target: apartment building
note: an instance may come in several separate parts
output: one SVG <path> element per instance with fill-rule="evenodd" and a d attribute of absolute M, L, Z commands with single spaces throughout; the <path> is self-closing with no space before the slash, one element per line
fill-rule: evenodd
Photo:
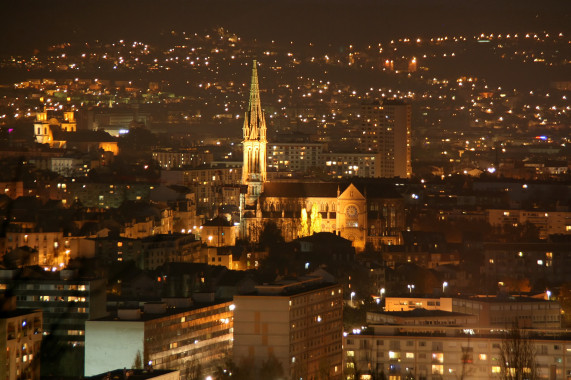
<path fill-rule="evenodd" d="M 200 363 L 204 377 L 214 375 L 215 365 L 231 350 L 232 342 L 234 305 L 230 302 L 206 304 L 192 304 L 189 299 L 168 299 L 163 302 L 145 303 L 142 309 L 119 309 L 117 314 L 109 317 L 87 321 L 86 326 L 85 365 L 85 376 L 91 376 L 118 368 L 130 368 L 138 356 L 140 362 L 158 370 L 167 369 L 180 370 L 184 376 L 193 363 Z"/>
<path fill-rule="evenodd" d="M 233 298 L 236 306 L 235 315 L 234 346 L 233 350 L 234 360 L 239 363 L 245 360 L 252 360 L 254 374 L 270 356 L 274 356 L 281 363 L 286 377 L 310 379 L 324 378 L 333 379 L 341 379 L 343 375 L 341 348 L 342 330 L 342 286 L 326 282 L 319 276 L 294 279 L 256 287 L 256 293 L 249 295 L 238 295 Z"/>
<path fill-rule="evenodd" d="M 38 310 L 24 309 L 14 309 L 12 310 L 0 311 L 0 346 L 5 347 L 5 354 L 0 355 L 0 378 L 8 380 L 26 379 L 33 380 L 40 380 L 40 352 L 42 337 L 42 312 Z"/>
<path fill-rule="evenodd" d="M 506 331 L 493 328 L 452 327 L 428 325 L 418 326 L 373 325 L 359 334 L 348 334 L 343 338 L 345 372 L 348 379 L 371 379 L 382 372 L 390 380 L 400 380 L 410 378 L 429 380 L 450 380 L 464 378 L 484 380 L 498 378 L 501 370 L 500 359 L 500 348 Z M 549 329 L 521 330 L 529 338 L 536 353 L 536 360 L 539 378 L 552 380 L 567 379 L 571 376 L 571 336 L 567 330 Z"/>
<path fill-rule="evenodd" d="M 80 277 L 70 270 L 63 270 L 59 272 L 45 271 L 36 267 L 14 270 L 0 270 L 0 295 L 9 292 L 16 297 L 16 308 L 38 309 L 43 312 L 43 329 L 44 335 L 50 335 L 50 340 L 72 346 L 84 346 L 85 321 L 92 318 L 99 318 L 106 315 L 105 279 L 87 278 Z"/>

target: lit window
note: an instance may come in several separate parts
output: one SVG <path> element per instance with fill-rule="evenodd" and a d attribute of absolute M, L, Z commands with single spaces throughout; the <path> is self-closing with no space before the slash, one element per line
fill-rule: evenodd
<path fill-rule="evenodd" d="M 439 375 L 443 375 L 443 365 L 432 365 L 432 374 Z"/>
<path fill-rule="evenodd" d="M 479 357 L 479 359 L 483 361 L 487 360 L 487 355 L 485 354 L 480 354 Z"/>
<path fill-rule="evenodd" d="M 433 352 L 432 357 L 433 360 L 438 362 L 439 363 L 443 363 L 443 353 L 434 353 Z"/>
<path fill-rule="evenodd" d="M 400 353 L 392 351 L 389 351 L 389 358 L 392 359 L 400 359 Z"/>

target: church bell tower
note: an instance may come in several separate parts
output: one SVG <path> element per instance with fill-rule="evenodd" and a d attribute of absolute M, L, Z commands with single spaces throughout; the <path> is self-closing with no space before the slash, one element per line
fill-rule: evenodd
<path fill-rule="evenodd" d="M 243 128 L 243 153 L 242 184 L 247 186 L 247 193 L 245 199 L 246 206 L 253 206 L 263 190 L 263 185 L 266 180 L 266 146 L 267 142 L 266 135 L 266 127 L 265 118 L 261 106 L 258 81 L 257 68 L 257 63 L 254 59 L 253 64 L 248 111 L 246 110 Z"/>

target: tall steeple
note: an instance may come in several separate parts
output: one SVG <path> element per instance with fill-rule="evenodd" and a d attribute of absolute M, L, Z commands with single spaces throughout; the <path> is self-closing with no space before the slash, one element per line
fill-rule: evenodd
<path fill-rule="evenodd" d="M 257 70 L 257 63 L 254 59 L 253 64 L 251 83 L 248 109 L 246 113 L 243 130 L 244 134 L 244 141 L 250 140 L 254 140 L 266 142 L 266 127 L 264 115 L 261 106 Z"/>
<path fill-rule="evenodd" d="M 266 180 L 266 125 L 263 110 L 262 112 L 259 90 L 257 68 L 257 63 L 254 59 L 253 65 L 248 109 L 245 114 L 243 129 L 243 155 L 242 184 L 248 185 L 248 193 L 246 197 L 246 205 L 253 205 L 258 198 L 262 191 L 263 184 Z"/>

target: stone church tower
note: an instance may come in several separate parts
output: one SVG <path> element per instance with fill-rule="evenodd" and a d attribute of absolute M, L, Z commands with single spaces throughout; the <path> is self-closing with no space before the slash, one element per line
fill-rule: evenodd
<path fill-rule="evenodd" d="M 242 184 L 247 186 L 247 193 L 245 197 L 246 206 L 253 206 L 262 192 L 264 183 L 266 180 L 266 146 L 267 142 L 266 135 L 266 127 L 265 118 L 261 106 L 258 82 L 257 69 L 257 63 L 254 59 L 253 64 L 249 103 L 248 110 L 246 111 L 243 129 L 243 153 Z"/>

